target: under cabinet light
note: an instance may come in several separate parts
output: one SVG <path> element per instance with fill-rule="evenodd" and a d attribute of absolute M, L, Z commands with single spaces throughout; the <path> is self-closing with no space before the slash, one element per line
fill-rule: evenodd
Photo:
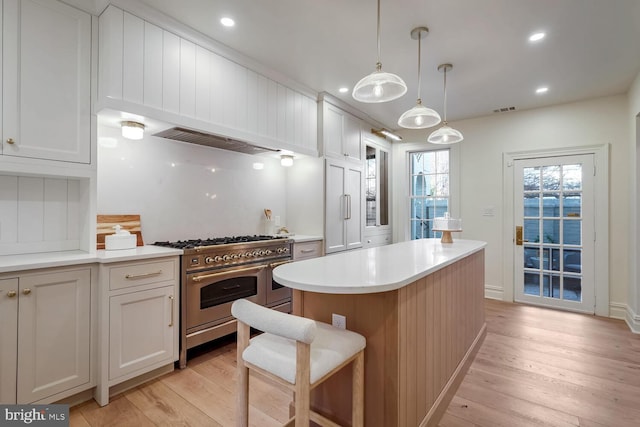
<path fill-rule="evenodd" d="M 133 121 L 121 121 L 122 137 L 133 140 L 138 140 L 143 139 L 145 126 L 141 123 Z"/>
<path fill-rule="evenodd" d="M 285 167 L 289 167 L 293 165 L 293 163 L 294 157 L 291 155 L 281 155 L 281 165 Z"/>
<path fill-rule="evenodd" d="M 389 138 L 395 141 L 402 141 L 402 137 L 384 128 L 380 129 L 371 129 L 371 133 L 372 133 L 383 138 Z"/>

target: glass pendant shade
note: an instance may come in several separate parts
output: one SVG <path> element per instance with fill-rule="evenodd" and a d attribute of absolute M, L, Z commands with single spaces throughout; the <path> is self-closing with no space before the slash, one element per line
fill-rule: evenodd
<path fill-rule="evenodd" d="M 404 95 L 407 91 L 407 87 L 404 81 L 398 76 L 394 74 L 381 71 L 381 66 L 378 62 L 376 71 L 362 78 L 355 86 L 352 93 L 353 98 L 358 101 L 368 103 L 380 103 L 394 100 Z"/>
<path fill-rule="evenodd" d="M 429 143 L 436 144 L 452 144 L 460 142 L 464 139 L 462 133 L 448 126 L 449 125 L 445 122 L 443 126 L 438 129 L 430 134 L 427 140 Z"/>
<path fill-rule="evenodd" d="M 419 98 L 416 105 L 402 114 L 398 120 L 398 125 L 404 128 L 413 129 L 421 129 L 434 126 L 440 123 L 441 119 L 440 115 L 434 110 L 423 106 Z"/>

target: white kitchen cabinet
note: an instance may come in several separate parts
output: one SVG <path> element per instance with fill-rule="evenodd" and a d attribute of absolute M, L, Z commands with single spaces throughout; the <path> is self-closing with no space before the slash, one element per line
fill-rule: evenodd
<path fill-rule="evenodd" d="M 17 274 L 15 278 L 0 279 L 0 317 L 2 321 L 0 331 L 0 380 L 0 403 L 16 403 L 21 404 L 53 402 L 88 389 L 95 385 L 92 360 L 94 339 L 92 332 L 95 328 L 95 285 L 92 281 L 92 267 L 75 269 L 52 269 L 44 272 Z"/>
<path fill-rule="evenodd" d="M 322 256 L 323 254 L 322 248 L 323 248 L 323 240 L 311 240 L 313 241 L 298 242 L 294 242 L 293 247 L 293 261 L 313 258 Z"/>
<path fill-rule="evenodd" d="M 91 118 L 90 114 L 91 70 L 91 18 L 89 14 L 55 0 L 3 0 L 2 23 L 2 157 L 5 161 L 9 158 L 27 158 L 60 161 L 87 164 L 91 163 Z"/>
<path fill-rule="evenodd" d="M 362 120 L 343 110 L 323 100 L 322 105 L 322 143 L 325 156 L 338 159 L 345 159 L 357 163 L 362 162 L 362 143 L 361 130 L 364 125 Z"/>
<path fill-rule="evenodd" d="M 126 381 L 160 368 L 167 367 L 172 370 L 174 361 L 178 360 L 179 326 L 179 296 L 178 257 L 167 257 L 145 261 L 131 261 L 100 265 L 100 277 L 102 293 L 102 325 L 100 343 L 101 349 L 100 378 L 96 393 L 96 401 L 101 405 L 106 405 L 109 400 L 109 388 Z"/>
<path fill-rule="evenodd" d="M 362 207 L 363 203 L 362 190 L 363 186 L 362 179 L 362 166 L 343 160 L 326 159 L 325 170 L 325 253 L 330 253 L 362 247 L 363 225 Z"/>
<path fill-rule="evenodd" d="M 176 24 L 159 25 L 157 19 L 152 22 L 111 5 L 100 15 L 100 32 L 99 109 L 106 108 L 125 111 L 200 130 L 247 141 L 256 145 L 277 149 L 286 149 L 303 154 L 317 155 L 317 104 L 316 99 L 284 85 L 241 64 L 234 58 L 225 56 L 204 41 L 196 43 L 197 37 L 187 38 L 183 36 L 189 30 L 173 28 Z"/>
<path fill-rule="evenodd" d="M 0 404 L 16 404 L 16 382 L 18 327 L 17 321 L 18 317 L 18 278 L 10 278 L 0 280 Z"/>

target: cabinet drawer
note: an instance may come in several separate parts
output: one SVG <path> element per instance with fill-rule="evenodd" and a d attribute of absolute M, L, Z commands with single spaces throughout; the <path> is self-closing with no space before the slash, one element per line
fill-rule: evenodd
<path fill-rule="evenodd" d="M 146 262 L 142 263 L 138 262 L 111 268 L 109 274 L 109 286 L 110 290 L 120 289 L 129 287 L 138 286 L 167 281 L 176 280 L 177 276 L 177 260 L 170 259 L 160 261 Z"/>
<path fill-rule="evenodd" d="M 298 243 L 294 243 L 293 248 L 293 259 L 298 260 L 317 257 L 322 256 L 322 241 L 321 240 L 317 241 L 313 241 Z"/>
<path fill-rule="evenodd" d="M 391 234 L 381 234 L 379 235 L 365 236 L 365 241 L 363 246 L 366 248 L 369 247 L 373 247 L 385 245 L 392 243 Z"/>

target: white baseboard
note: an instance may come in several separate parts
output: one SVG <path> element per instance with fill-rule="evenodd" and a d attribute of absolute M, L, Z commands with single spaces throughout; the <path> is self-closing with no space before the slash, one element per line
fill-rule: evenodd
<path fill-rule="evenodd" d="M 609 305 L 610 309 L 609 311 L 610 315 L 609 317 L 622 320 L 626 320 L 625 321 L 633 333 L 640 334 L 640 315 L 634 312 L 631 307 L 626 304 L 622 303 L 611 302 Z"/>
<path fill-rule="evenodd" d="M 499 300 L 503 301 L 504 297 L 504 291 L 502 287 L 494 286 L 485 284 L 485 298 Z"/>

